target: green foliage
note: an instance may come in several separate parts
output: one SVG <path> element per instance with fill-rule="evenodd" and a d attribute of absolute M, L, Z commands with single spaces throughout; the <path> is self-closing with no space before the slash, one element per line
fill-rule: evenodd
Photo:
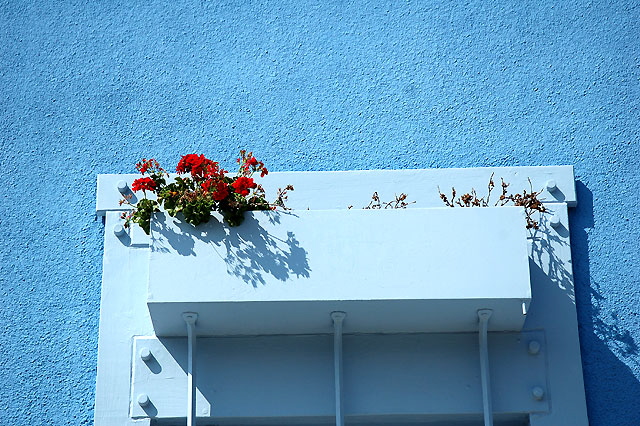
<path fill-rule="evenodd" d="M 153 213 L 159 211 L 158 204 L 156 201 L 144 198 L 137 203 L 135 212 L 131 216 L 131 221 L 138 224 L 145 232 L 146 234 L 150 234 L 150 224 L 151 218 Z"/>

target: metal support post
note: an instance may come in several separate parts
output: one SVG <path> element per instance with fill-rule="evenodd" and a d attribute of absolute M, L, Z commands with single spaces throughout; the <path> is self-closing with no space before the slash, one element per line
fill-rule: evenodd
<path fill-rule="evenodd" d="M 480 324 L 479 329 L 480 362 L 483 400 L 484 422 L 484 426 L 493 426 L 493 417 L 491 399 L 491 394 L 489 370 L 488 343 L 487 339 L 488 325 L 488 321 L 492 314 L 492 310 L 488 309 L 482 309 L 477 312 Z"/>
<path fill-rule="evenodd" d="M 334 331 L 334 372 L 335 394 L 336 418 L 336 426 L 344 426 L 343 398 L 342 394 L 343 378 L 342 336 L 342 329 L 343 321 L 346 316 L 345 312 L 336 311 L 331 313 L 331 317 L 333 321 Z"/>
<path fill-rule="evenodd" d="M 185 312 L 182 315 L 187 327 L 188 345 L 187 381 L 188 382 L 187 399 L 187 426 L 196 426 L 196 367 L 195 363 L 196 351 L 196 338 L 195 325 L 198 316 L 197 313 Z"/>

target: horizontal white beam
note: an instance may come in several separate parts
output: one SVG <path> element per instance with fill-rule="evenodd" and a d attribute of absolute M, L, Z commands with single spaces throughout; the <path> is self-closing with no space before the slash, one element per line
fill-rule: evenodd
<path fill-rule="evenodd" d="M 289 423 L 292 419 L 306 419 L 305 424 L 322 417 L 329 424 L 335 421 L 333 334 L 312 336 L 270 336 L 198 338 L 198 418 L 209 418 L 199 424 L 252 423 L 270 418 L 273 424 Z M 359 415 L 382 419 L 389 416 L 426 422 L 444 416 L 477 416 L 481 423 L 483 414 L 482 391 L 478 359 L 478 337 L 477 333 L 392 335 L 344 335 L 343 367 L 344 371 L 344 413 L 347 424 Z M 537 356 L 529 353 L 529 341 L 545 342 L 544 332 L 529 331 L 520 333 L 489 333 L 488 341 L 491 346 L 492 386 L 501 391 L 494 393 L 493 408 L 497 420 L 504 414 L 545 413 L 549 411 L 549 399 L 537 400 L 531 396 L 531 387 L 547 381 L 545 346 Z M 147 393 L 156 409 L 155 417 L 159 419 L 184 418 L 186 401 L 187 369 L 187 351 L 186 338 L 164 338 L 140 337 L 135 339 L 134 350 L 147 346 L 155 356 L 153 362 L 146 362 L 134 357 L 133 386 L 134 394 Z M 134 415 L 143 417 L 146 413 L 134 403 L 132 407 Z M 331 318 L 327 316 L 327 320 L 331 334 Z"/>
<path fill-rule="evenodd" d="M 571 207 L 576 205 L 576 197 L 573 166 L 533 166 L 529 167 L 505 167 L 397 170 L 297 172 L 274 172 L 259 181 L 267 191 L 268 196 L 274 198 L 278 188 L 291 184 L 296 188 L 289 198 L 288 206 L 295 209 L 345 209 L 352 204 L 356 209 L 368 205 L 373 192 L 378 192 L 384 201 L 391 201 L 396 194 L 407 193 L 410 200 L 417 202 L 411 207 L 437 207 L 443 205 L 438 193 L 438 187 L 449 196 L 453 186 L 460 195 L 474 188 L 480 197 L 486 195 L 488 180 L 493 173 L 496 186 L 491 199 L 496 200 L 499 195 L 501 176 L 510 185 L 509 190 L 515 192 L 544 190 L 541 198 L 548 203 L 565 202 Z M 118 202 L 122 197 L 118 187 L 121 182 L 127 182 L 129 186 L 140 174 L 98 174 L 98 185 L 96 211 L 98 215 L 103 215 L 106 211 L 123 209 Z M 552 192 L 545 189 L 550 182 L 555 182 L 556 190 Z"/>

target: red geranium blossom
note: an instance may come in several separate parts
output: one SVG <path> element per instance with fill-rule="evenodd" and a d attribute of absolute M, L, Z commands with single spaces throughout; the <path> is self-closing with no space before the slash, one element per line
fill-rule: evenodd
<path fill-rule="evenodd" d="M 258 187 L 252 178 L 244 177 L 239 177 L 233 182 L 232 187 L 234 188 L 235 192 L 243 196 L 249 195 L 249 189 Z"/>
<path fill-rule="evenodd" d="M 132 194 L 124 195 L 119 205 L 126 204 L 134 208 L 130 213 L 123 213 L 126 228 L 132 223 L 136 223 L 149 235 L 152 214 L 164 207 L 167 213 L 173 217 L 180 211 L 188 223 L 195 225 L 208 221 L 212 212 L 218 212 L 222 214 L 225 222 L 231 226 L 238 226 L 243 222 L 244 212 L 249 211 L 273 209 L 284 206 L 288 191 L 294 189 L 290 185 L 283 189 L 279 189 L 276 201 L 269 203 L 265 198 L 265 190 L 253 180 L 253 176 L 258 174 L 262 177 L 268 174 L 267 168 L 249 152 L 241 149 L 238 161 L 239 167 L 235 177 L 227 176 L 227 171 L 222 169 L 219 163 L 211 160 L 200 154 L 183 155 L 175 168 L 179 175 L 172 183 L 166 183 L 170 176 L 155 159 L 143 159 L 136 164 L 136 168 L 143 176 L 132 183 L 130 188 L 134 191 L 143 191 L 144 195 L 134 203 L 130 200 L 135 198 Z M 147 198 L 147 190 L 159 197 L 153 199 Z"/>
<path fill-rule="evenodd" d="M 156 182 L 152 179 L 148 177 L 143 177 L 145 178 L 139 178 L 133 181 L 132 185 L 131 187 L 132 191 L 146 190 L 153 191 L 156 189 Z"/>
<path fill-rule="evenodd" d="M 190 172 L 193 177 L 201 177 L 219 175 L 221 174 L 218 163 L 208 159 L 203 155 L 189 154 L 182 157 L 175 170 L 179 173 L 188 173 Z"/>
<path fill-rule="evenodd" d="M 217 201 L 221 201 L 225 199 L 229 194 L 229 188 L 227 184 L 221 181 L 217 180 L 210 179 L 202 183 L 202 187 L 205 192 L 211 192 L 213 199 Z"/>

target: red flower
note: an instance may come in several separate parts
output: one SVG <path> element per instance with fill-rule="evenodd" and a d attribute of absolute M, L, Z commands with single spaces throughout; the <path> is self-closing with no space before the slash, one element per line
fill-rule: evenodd
<path fill-rule="evenodd" d="M 247 153 L 246 151 L 242 150 L 240 151 L 241 157 L 236 160 L 240 164 L 239 175 L 249 177 L 255 172 L 261 171 L 261 177 L 264 177 L 268 172 L 264 166 L 263 162 L 259 161 L 253 156 L 252 152 Z"/>
<path fill-rule="evenodd" d="M 216 201 L 221 201 L 225 199 L 229 194 L 229 186 L 221 182 L 218 182 L 216 189 L 213 193 L 212 196 Z"/>
<path fill-rule="evenodd" d="M 217 201 L 221 201 L 225 199 L 229 194 L 229 188 L 227 184 L 221 181 L 217 180 L 210 179 L 202 183 L 202 187 L 205 192 L 211 192 L 213 199 Z"/>
<path fill-rule="evenodd" d="M 249 189 L 258 187 L 252 178 L 244 177 L 239 177 L 230 185 L 234 188 L 235 192 L 243 196 L 249 195 Z"/>
<path fill-rule="evenodd" d="M 140 171 L 140 173 L 144 174 L 150 171 L 153 172 L 164 172 L 164 169 L 161 168 L 158 162 L 154 159 L 148 159 L 144 158 L 136 164 L 136 168 Z"/>
<path fill-rule="evenodd" d="M 221 173 L 218 163 L 208 159 L 203 155 L 189 154 L 182 157 L 175 170 L 179 173 L 188 173 L 190 172 L 193 177 L 200 177 L 220 175 Z"/>
<path fill-rule="evenodd" d="M 146 190 L 153 191 L 156 189 L 156 182 L 152 179 L 148 177 L 144 177 L 146 178 L 141 178 L 134 180 L 131 187 L 132 191 L 137 191 L 141 190 L 146 191 Z"/>

